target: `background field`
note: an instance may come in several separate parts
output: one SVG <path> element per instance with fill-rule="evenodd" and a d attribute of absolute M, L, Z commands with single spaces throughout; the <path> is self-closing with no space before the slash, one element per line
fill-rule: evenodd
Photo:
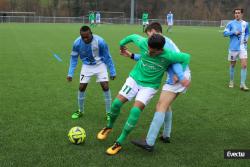
<path fill-rule="evenodd" d="M 187 94 L 180 96 L 173 105 L 174 114 L 172 140 L 171 144 L 164 144 L 157 140 L 155 152 L 149 153 L 130 144 L 131 139 L 145 137 L 154 112 L 155 105 L 159 96 L 159 92 L 141 115 L 138 125 L 132 132 L 123 146 L 123 150 L 117 156 L 107 156 L 104 151 L 116 140 L 126 120 L 132 103 L 128 103 L 124 106 L 113 131 L 107 141 L 101 142 L 96 140 L 96 134 L 105 124 L 105 115 L 103 94 L 100 87 L 93 79 L 87 90 L 85 116 L 78 120 L 71 120 L 71 113 L 76 110 L 76 102 L 80 68 L 79 64 L 72 83 L 67 83 L 66 80 L 72 43 L 78 35 L 81 24 L 0 24 L 0 135 L 0 166 L 89 166 L 167 166 L 171 167 L 178 166 L 249 166 L 250 160 L 224 160 L 223 149 L 250 149 L 250 112 L 249 107 L 250 93 L 240 91 L 239 87 L 240 69 L 237 65 L 236 78 L 236 86 L 233 90 L 228 88 L 228 72 L 227 51 L 228 39 L 223 37 L 218 28 L 202 27 L 174 27 L 173 33 L 167 34 L 178 45 L 181 50 L 192 54 L 191 66 L 192 74 L 192 84 Z M 93 32 L 103 37 L 109 45 L 117 70 L 117 79 L 109 84 L 114 98 L 125 80 L 134 62 L 119 55 L 118 48 L 119 40 L 128 34 L 135 33 L 143 34 L 140 26 L 114 25 L 102 25 L 93 29 Z M 85 144 L 78 146 L 70 144 L 67 138 L 68 129 L 76 125 L 81 126 L 86 130 L 87 140 Z M 50 49 L 62 57 L 63 62 L 58 62 L 53 56 Z M 133 51 L 138 51 L 132 46 Z"/>

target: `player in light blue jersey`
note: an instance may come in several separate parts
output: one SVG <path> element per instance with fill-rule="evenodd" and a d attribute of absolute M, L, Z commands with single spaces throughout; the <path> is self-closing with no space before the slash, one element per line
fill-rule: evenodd
<path fill-rule="evenodd" d="M 167 27 L 167 32 L 171 32 L 171 30 L 173 26 L 174 20 L 173 13 L 170 11 L 167 15 L 166 17 L 167 21 L 168 29 Z"/>
<path fill-rule="evenodd" d="M 96 22 L 97 26 L 99 24 L 101 24 L 101 16 L 100 12 L 96 12 Z"/>
<path fill-rule="evenodd" d="M 132 140 L 132 143 L 149 151 L 153 150 L 156 138 L 162 125 L 163 125 L 163 132 L 159 139 L 166 143 L 170 143 L 170 137 L 172 125 L 172 111 L 170 107 L 172 103 L 180 93 L 184 93 L 191 80 L 191 74 L 188 66 L 184 71 L 180 64 L 172 64 L 167 70 L 168 77 L 162 89 L 161 93 L 160 98 L 156 106 L 156 111 L 154 117 L 152 121 L 147 135 L 146 140 Z M 159 22 L 153 22 L 147 27 L 145 31 L 149 37 L 156 33 L 162 34 L 162 28 Z M 164 47 L 169 49 L 173 51 L 180 52 L 178 48 L 171 39 L 165 37 L 166 42 Z M 124 56 L 130 57 L 136 61 L 140 59 L 140 55 L 130 53 L 127 49 L 126 52 L 123 52 Z M 178 77 L 178 82 L 177 80 Z"/>
<path fill-rule="evenodd" d="M 250 90 L 249 89 L 246 85 L 245 83 L 247 74 L 247 45 L 249 34 L 249 25 L 246 21 L 242 20 L 243 14 L 243 9 L 235 9 L 234 11 L 234 15 L 235 19 L 229 22 L 226 27 L 223 33 L 225 37 L 229 37 L 230 38 L 229 49 L 228 59 L 230 62 L 230 78 L 229 87 L 232 88 L 234 87 L 234 73 L 235 69 L 236 61 L 239 58 L 241 62 L 241 78 L 240 89 L 246 91 Z"/>
<path fill-rule="evenodd" d="M 83 64 L 80 75 L 80 82 L 78 94 L 78 105 L 79 109 L 73 113 L 72 118 L 75 119 L 81 117 L 84 111 L 84 107 L 85 91 L 90 80 L 92 76 L 96 76 L 97 78 L 96 82 L 100 82 L 104 94 L 106 109 L 106 114 L 110 109 L 112 100 L 108 82 L 109 80 L 108 76 L 107 67 L 109 68 L 110 74 L 110 80 L 114 80 L 116 75 L 116 71 L 107 45 L 105 41 L 100 36 L 92 34 L 91 29 L 87 26 L 82 26 L 80 30 L 80 36 L 74 41 L 73 48 L 71 54 L 70 65 L 67 78 L 69 82 L 71 81 L 78 62 L 78 58 L 79 56 Z"/>

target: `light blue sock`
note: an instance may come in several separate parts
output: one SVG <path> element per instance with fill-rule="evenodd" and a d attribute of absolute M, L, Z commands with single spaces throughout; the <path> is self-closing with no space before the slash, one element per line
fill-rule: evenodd
<path fill-rule="evenodd" d="M 80 112 L 84 112 L 84 106 L 85 92 L 83 91 L 84 92 L 78 91 L 78 104 L 79 110 Z"/>
<path fill-rule="evenodd" d="M 233 81 L 234 79 L 234 71 L 235 71 L 233 66 L 230 65 L 230 81 Z"/>
<path fill-rule="evenodd" d="M 157 112 L 159 111 L 155 112 L 154 117 L 151 123 L 146 139 L 147 144 L 151 146 L 153 146 L 155 143 L 155 141 L 159 132 L 160 129 L 164 121 L 165 113 L 166 112 Z"/>
<path fill-rule="evenodd" d="M 163 136 L 164 138 L 169 137 L 170 137 L 172 126 L 172 112 L 173 111 L 169 110 L 165 113 L 164 125 L 163 132 Z"/>
<path fill-rule="evenodd" d="M 245 84 L 247 72 L 247 68 L 242 68 L 241 71 L 241 84 Z"/>
<path fill-rule="evenodd" d="M 109 89 L 108 91 L 104 91 L 104 96 L 106 109 L 106 113 L 108 113 L 110 111 L 112 99 L 111 97 L 111 93 Z"/>

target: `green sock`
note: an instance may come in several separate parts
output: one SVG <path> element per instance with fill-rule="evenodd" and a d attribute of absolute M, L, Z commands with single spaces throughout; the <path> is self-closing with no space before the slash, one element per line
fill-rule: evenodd
<path fill-rule="evenodd" d="M 118 98 L 115 98 L 113 102 L 112 103 L 110 112 L 107 113 L 108 118 L 107 121 L 107 126 L 108 128 L 112 128 L 114 123 L 116 119 L 120 113 L 120 109 L 123 104 Z"/>
<path fill-rule="evenodd" d="M 139 118 L 140 114 L 142 110 L 141 109 L 137 107 L 133 107 L 130 111 L 130 113 L 127 121 L 123 129 L 121 134 L 117 140 L 118 143 L 122 144 L 128 135 L 132 130 L 135 126 Z"/>

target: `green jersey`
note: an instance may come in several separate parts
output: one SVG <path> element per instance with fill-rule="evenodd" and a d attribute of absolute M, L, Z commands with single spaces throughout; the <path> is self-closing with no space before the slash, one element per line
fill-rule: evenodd
<path fill-rule="evenodd" d="M 89 21 L 94 21 L 95 19 L 95 15 L 92 11 L 89 15 Z"/>
<path fill-rule="evenodd" d="M 164 48 L 163 52 L 159 55 L 155 56 L 150 56 L 148 50 L 148 45 L 147 43 L 148 39 L 136 34 L 134 34 L 126 37 L 120 41 L 120 46 L 124 46 L 128 43 L 133 42 L 140 50 L 141 57 L 140 58 L 132 70 L 129 75 L 140 85 L 144 87 L 150 87 L 156 89 L 160 88 L 161 81 L 164 74 L 164 73 L 170 64 L 178 63 L 182 64 L 184 70 L 190 61 L 190 56 L 189 54 L 180 52 L 178 53 Z"/>
<path fill-rule="evenodd" d="M 145 22 L 149 21 L 148 20 L 148 13 L 143 13 L 142 17 L 142 21 Z"/>

